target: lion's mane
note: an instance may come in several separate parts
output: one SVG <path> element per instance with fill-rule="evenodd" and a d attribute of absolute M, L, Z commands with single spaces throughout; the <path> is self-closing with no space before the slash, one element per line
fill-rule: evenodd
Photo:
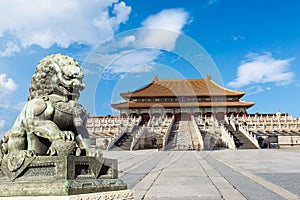
<path fill-rule="evenodd" d="M 60 70 L 62 66 L 68 65 L 72 65 L 77 67 L 80 65 L 73 58 L 60 54 L 55 54 L 48 56 L 41 60 L 39 64 L 37 65 L 35 73 L 33 74 L 31 84 L 29 88 L 29 95 L 28 100 L 31 100 L 35 98 L 47 95 L 52 94 L 54 90 L 53 82 L 53 78 Z"/>

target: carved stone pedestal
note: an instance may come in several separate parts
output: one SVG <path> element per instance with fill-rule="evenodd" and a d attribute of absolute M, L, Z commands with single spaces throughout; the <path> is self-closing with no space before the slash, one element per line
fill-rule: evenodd
<path fill-rule="evenodd" d="M 7 197 L 0 197 L 0 200 L 134 200 L 134 195 L 132 190 L 121 190 L 119 191 L 113 191 L 107 192 L 93 193 L 77 195 L 65 196 L 25 196 Z"/>
<path fill-rule="evenodd" d="M 97 159 L 93 157 L 79 156 L 41 156 L 25 158 L 25 159 L 19 169 L 12 171 L 8 168 L 9 164 L 4 160 L 2 161 L 0 173 L 0 196 L 4 197 L 13 196 L 61 196 L 82 194 L 102 192 L 113 191 L 126 190 L 127 186 L 123 181 L 118 179 L 117 166 L 117 160 L 101 158 L 103 159 Z"/>

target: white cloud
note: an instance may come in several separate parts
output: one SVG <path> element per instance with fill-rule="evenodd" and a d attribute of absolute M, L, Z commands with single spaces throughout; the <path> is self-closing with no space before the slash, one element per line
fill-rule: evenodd
<path fill-rule="evenodd" d="M 0 56 L 3 57 L 11 56 L 13 54 L 20 51 L 22 49 L 19 46 L 11 42 L 7 42 L 6 46 L 4 51 L 0 52 Z"/>
<path fill-rule="evenodd" d="M 113 79 L 119 77 L 120 77 L 126 73 L 134 74 L 141 73 L 149 72 L 153 71 L 154 67 L 150 64 L 155 64 L 154 60 L 162 53 L 158 50 L 146 49 L 143 50 L 139 50 L 125 53 L 121 56 L 111 63 L 108 68 L 104 71 L 103 78 L 108 79 Z"/>
<path fill-rule="evenodd" d="M 221 1 L 222 0 L 207 0 L 204 2 L 203 3 L 202 7 L 206 9 L 208 9 L 212 7 L 214 7 L 220 5 Z"/>
<path fill-rule="evenodd" d="M 1 52 L 1 56 L 8 56 L 22 48 L 26 48 L 32 45 L 38 45 L 44 48 L 48 48 L 55 44 L 63 47 L 67 47 L 73 43 L 83 43 L 93 45 L 99 44 L 103 40 L 113 35 L 115 31 L 119 29 L 119 25 L 127 21 L 132 8 L 117 0 L 93 0 L 89 1 L 73 0 L 59 0 L 61 1 L 47 0 L 40 1 L 32 0 L 23 1 L 15 0 L 0 0 L 0 19 L 5 19 L 0 21 L 0 37 L 8 42 L 5 50 Z M 9 43 L 12 39 L 15 43 Z"/>
<path fill-rule="evenodd" d="M 207 4 L 210 6 L 218 4 L 220 0 L 208 0 Z"/>
<path fill-rule="evenodd" d="M 102 78 L 109 79 L 117 79 L 125 75 L 123 73 L 134 73 L 149 72 L 153 71 L 153 66 L 156 60 L 162 53 L 160 49 L 172 50 L 175 48 L 177 39 L 181 33 L 184 25 L 188 23 L 188 13 L 181 9 L 165 9 L 156 14 L 147 17 L 142 23 L 143 28 L 131 30 L 117 35 L 111 39 L 103 43 L 94 50 L 85 61 L 89 65 L 93 67 L 96 65 L 99 66 L 99 70 L 104 72 Z"/>
<path fill-rule="evenodd" d="M 7 75 L 3 73 L 1 73 L 0 76 L 0 89 L 1 91 L 0 96 L 4 95 L 8 93 L 10 93 L 16 90 L 17 86 L 17 85 L 12 78 L 7 78 Z"/>
<path fill-rule="evenodd" d="M 5 124 L 5 120 L 0 120 L 0 130 L 2 130 L 4 128 Z"/>
<path fill-rule="evenodd" d="M 154 50 L 141 50 L 137 51 L 134 51 L 130 53 L 124 55 L 118 59 L 111 65 L 113 72 L 118 73 L 124 73 L 122 72 L 128 73 L 126 72 L 131 73 L 142 72 L 142 69 L 138 70 L 136 69 L 142 66 L 146 66 L 153 63 L 154 60 L 160 55 L 160 51 Z M 145 71 L 149 71 L 149 67 L 145 67 Z"/>
<path fill-rule="evenodd" d="M 187 22 L 188 14 L 182 9 L 165 9 L 154 15 L 151 15 L 146 18 L 142 23 L 143 27 L 158 28 L 167 29 L 175 31 L 180 32 L 182 28 L 186 23 Z"/>
<path fill-rule="evenodd" d="M 148 65 L 145 65 L 141 66 L 134 67 L 128 72 L 133 73 L 142 73 L 154 71 L 152 70 L 154 69 L 153 66 Z"/>
<path fill-rule="evenodd" d="M 25 101 L 15 102 L 6 98 L 5 99 L 1 98 L 0 99 L 0 110 L 2 111 L 1 114 L 0 119 L 1 121 L 1 116 L 3 120 L 7 122 L 13 122 L 15 119 L 16 115 L 20 114 L 19 113 L 23 108 L 28 101 Z"/>
<path fill-rule="evenodd" d="M 235 41 L 239 40 L 243 40 L 246 38 L 244 36 L 240 35 L 236 35 L 231 38 Z"/>
<path fill-rule="evenodd" d="M 253 85 L 255 86 L 251 86 L 247 88 L 245 88 L 245 92 L 246 92 L 248 96 L 259 93 L 264 91 L 263 87 L 259 85 Z"/>
<path fill-rule="evenodd" d="M 0 108 L 5 109 L 6 110 L 10 108 L 10 105 L 9 104 L 5 102 L 6 103 L 2 102 L 0 104 Z"/>
<path fill-rule="evenodd" d="M 270 52 L 268 52 L 260 55 L 255 53 L 249 53 L 246 57 L 247 59 L 241 62 L 240 66 L 238 67 L 237 78 L 233 81 L 227 84 L 232 87 L 237 88 L 245 86 L 252 84 L 273 83 L 277 85 L 287 85 L 293 82 L 293 77 L 294 79 L 295 74 L 289 70 L 290 64 L 295 58 L 282 59 L 278 59 L 274 58 Z"/>
<path fill-rule="evenodd" d="M 85 76 L 88 75 L 92 74 L 96 74 L 97 72 L 91 69 L 85 68 L 83 68 L 83 72 Z"/>
<path fill-rule="evenodd" d="M 27 102 L 28 101 L 22 101 L 20 102 L 19 102 L 16 104 L 12 106 L 12 109 L 17 111 L 21 111 Z"/>
<path fill-rule="evenodd" d="M 148 28 L 153 28 L 151 29 L 141 30 L 141 33 L 138 39 L 139 45 L 165 49 L 168 50 L 173 50 L 176 44 L 176 41 L 179 35 L 182 31 L 182 29 L 188 20 L 188 13 L 181 9 L 165 9 L 154 15 L 149 16 L 142 22 L 142 26 Z"/>
<path fill-rule="evenodd" d="M 121 48 L 124 47 L 128 46 L 135 41 L 136 41 L 136 37 L 134 35 L 130 35 L 128 36 L 127 36 L 123 38 L 122 39 L 119 43 L 119 45 Z"/>

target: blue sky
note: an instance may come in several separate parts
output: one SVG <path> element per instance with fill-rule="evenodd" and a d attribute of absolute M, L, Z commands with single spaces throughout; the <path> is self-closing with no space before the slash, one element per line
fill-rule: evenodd
<path fill-rule="evenodd" d="M 92 115 L 117 114 L 109 106 L 111 102 L 122 101 L 118 93 L 136 89 L 152 81 L 155 74 L 161 79 L 202 78 L 210 74 L 216 82 L 228 88 L 247 92 L 242 100 L 257 102 L 248 113 L 274 113 L 279 109 L 296 117 L 300 117 L 300 109 L 298 105 L 300 94 L 300 49 L 300 2 L 296 0 L 243 0 L 162 0 L 143 1 L 133 0 L 120 1 L 116 0 L 62 0 L 58 1 L 50 0 L 36 1 L 0 0 L 0 135 L 11 127 L 22 106 L 26 103 L 31 77 L 39 61 L 48 54 L 61 53 L 74 57 L 84 68 L 86 89 L 82 94 L 80 101 Z"/>

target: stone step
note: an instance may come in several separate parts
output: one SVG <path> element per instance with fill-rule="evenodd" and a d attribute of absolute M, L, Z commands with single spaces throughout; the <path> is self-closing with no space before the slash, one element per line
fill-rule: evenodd
<path fill-rule="evenodd" d="M 186 150 L 197 149 L 199 144 L 199 142 L 197 142 L 195 131 L 191 123 L 191 121 L 178 121 L 173 124 L 172 131 L 168 139 L 168 142 L 166 146 L 166 150 Z"/>
<path fill-rule="evenodd" d="M 225 126 L 227 129 L 227 130 L 231 132 L 233 136 L 235 144 L 238 150 L 239 149 L 257 149 L 257 148 L 243 133 L 238 130 L 234 130 L 232 126 L 229 124 L 225 124 Z"/>
<path fill-rule="evenodd" d="M 115 144 L 110 150 L 112 151 L 121 150 L 130 150 L 130 148 L 133 138 L 131 134 L 129 133 L 124 133 L 124 134 Z"/>

